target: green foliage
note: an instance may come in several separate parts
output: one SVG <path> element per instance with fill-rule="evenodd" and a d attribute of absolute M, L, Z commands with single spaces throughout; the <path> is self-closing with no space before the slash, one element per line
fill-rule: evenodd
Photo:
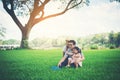
<path fill-rule="evenodd" d="M 60 37 L 55 39 L 49 38 L 36 38 L 29 42 L 30 47 L 35 48 L 43 48 L 41 49 L 46 48 L 50 48 L 55 47 L 53 48 L 62 47 L 65 45 L 65 39 L 62 37 Z"/>
<path fill-rule="evenodd" d="M 94 44 L 95 45 L 91 45 L 90 48 L 91 49 L 98 49 L 98 45 Z"/>
<path fill-rule="evenodd" d="M 91 35 L 84 37 L 78 37 L 80 38 L 76 37 L 69 37 L 69 39 L 73 39 L 77 41 L 77 46 L 78 46 L 82 49 L 103 49 L 112 47 L 115 48 L 119 48 L 120 46 L 120 32 L 116 32 L 118 33 L 113 33 L 112 36 L 113 36 L 112 39 L 114 41 L 110 42 L 110 39 L 112 38 L 108 37 L 112 34 L 110 33 L 106 33 Z M 68 39 L 68 36 L 59 36 L 59 37 L 52 39 L 54 38 L 36 38 L 30 41 L 29 42 L 29 46 L 34 49 L 38 49 L 51 48 L 60 48 L 64 46 L 65 44 L 65 40 Z M 0 41 L 0 45 L 2 42 L 2 44 L 7 45 L 20 45 L 20 41 L 12 39 L 10 39 L 8 40 Z M 26 40 L 24 41 L 25 43 L 26 46 L 28 44 Z"/>
<path fill-rule="evenodd" d="M 116 32 L 118 33 L 112 33 L 112 35 L 111 37 L 111 33 L 107 33 L 95 34 L 84 37 L 73 37 L 71 36 L 68 38 L 68 36 L 57 36 L 59 37 L 52 39 L 54 38 L 36 38 L 31 41 L 30 42 L 30 47 L 31 47 L 35 48 L 33 47 L 43 48 L 41 49 L 46 48 L 52 48 L 50 47 L 56 48 L 60 48 L 64 46 L 65 45 L 65 41 L 66 39 L 72 39 L 76 40 L 77 44 L 77 46 L 78 46 L 82 49 L 95 49 L 93 48 L 98 49 L 98 48 L 101 49 L 110 48 L 111 43 L 112 44 L 116 46 L 114 47 L 117 48 L 120 46 L 120 32 Z"/>
<path fill-rule="evenodd" d="M 114 36 L 114 32 L 112 30 L 109 35 L 109 42 L 110 44 L 114 44 L 115 42 Z"/>
<path fill-rule="evenodd" d="M 25 48 L 29 48 L 28 44 L 28 40 L 23 40 L 23 44 Z"/>
<path fill-rule="evenodd" d="M 1 39 L 1 38 L 5 36 L 6 30 L 6 28 L 2 27 L 2 24 L 0 24 L 0 41 Z"/>
<path fill-rule="evenodd" d="M 115 44 L 110 44 L 109 47 L 111 49 L 115 49 L 116 48 Z"/>
<path fill-rule="evenodd" d="M 10 40 L 5 40 L 1 43 L 4 45 L 19 45 L 20 43 L 20 41 L 13 39 L 8 39 Z"/>
<path fill-rule="evenodd" d="M 110 2 L 115 2 L 113 1 L 120 2 L 120 0 L 110 0 Z"/>
<path fill-rule="evenodd" d="M 120 45 L 120 32 L 116 33 L 115 33 L 112 31 L 109 35 L 109 43 L 111 46 L 111 44 L 116 46 L 114 47 L 119 47 Z"/>
<path fill-rule="evenodd" d="M 116 39 L 116 47 L 120 47 L 120 32 L 118 32 Z"/>

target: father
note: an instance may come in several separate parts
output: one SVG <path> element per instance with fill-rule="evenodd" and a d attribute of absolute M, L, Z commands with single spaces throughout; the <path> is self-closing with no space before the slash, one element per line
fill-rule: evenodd
<path fill-rule="evenodd" d="M 72 56 L 73 55 L 72 50 L 76 45 L 76 42 L 74 40 L 70 40 L 68 44 L 68 49 L 65 53 L 64 57 L 61 57 L 63 58 L 59 61 L 58 66 L 61 68 L 67 65 L 68 63 L 68 57 Z M 82 66 L 82 63 L 80 63 L 79 66 Z M 74 64 L 70 65 L 73 66 L 74 66 Z M 84 57 L 83 58 L 84 60 Z"/>
<path fill-rule="evenodd" d="M 59 60 L 58 66 L 61 68 L 67 65 L 68 63 L 68 58 L 72 56 L 73 55 L 72 50 L 76 45 L 76 42 L 74 40 L 70 40 L 68 43 L 68 48 L 66 52 L 65 53 L 65 54 L 60 61 Z M 84 59 L 84 57 L 81 51 L 81 59 L 83 62 Z M 81 61 L 78 65 L 81 67 L 82 67 L 82 63 Z M 72 66 L 70 67 L 75 67 L 74 63 L 70 65 Z"/>

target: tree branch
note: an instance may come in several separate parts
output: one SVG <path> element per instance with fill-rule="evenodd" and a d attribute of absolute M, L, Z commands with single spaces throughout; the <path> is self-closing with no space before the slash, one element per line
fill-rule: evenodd
<path fill-rule="evenodd" d="M 12 12 L 13 10 L 13 5 L 14 7 L 13 0 L 10 0 L 11 8 Z"/>
<path fill-rule="evenodd" d="M 35 17 L 41 12 L 42 12 L 41 16 L 38 18 L 43 18 L 44 14 L 44 9 L 45 5 L 51 0 L 46 0 L 43 2 L 40 0 L 41 4 L 39 7 L 39 0 L 35 0 L 34 3 L 34 8 L 31 14 L 31 17 L 29 18 L 33 18 L 33 23 L 32 21 L 33 24 L 31 25 L 35 25 L 36 24 L 36 20 Z"/>
<path fill-rule="evenodd" d="M 32 12 L 32 11 L 26 2 L 25 6 L 26 5 L 30 13 Z"/>
<path fill-rule="evenodd" d="M 57 13 L 46 16 L 41 19 L 44 20 L 49 18 L 58 16 L 63 14 L 69 10 L 67 9 L 64 10 L 64 11 Z"/>
<path fill-rule="evenodd" d="M 3 6 L 5 10 L 9 13 L 10 11 L 10 9 L 8 8 L 5 0 L 2 0 Z"/>
<path fill-rule="evenodd" d="M 67 4 L 66 9 L 68 9 L 68 8 L 72 2 L 73 1 L 75 0 L 71 0 L 68 2 L 68 6 Z"/>
<path fill-rule="evenodd" d="M 67 9 L 71 9 L 79 5 L 84 1 L 82 0 L 80 2 L 76 4 L 69 8 Z"/>
<path fill-rule="evenodd" d="M 11 9 L 9 9 L 6 3 L 6 0 L 2 0 L 3 6 L 6 11 L 11 17 L 18 26 L 20 29 L 22 31 L 24 27 L 23 26 L 18 19 L 15 14 L 13 8 L 14 4 L 13 6 L 13 0 L 10 1 Z"/>
<path fill-rule="evenodd" d="M 42 17 L 35 19 L 34 24 L 37 24 L 39 22 L 49 18 L 55 17 L 61 15 L 65 13 L 69 10 L 79 5 L 84 1 L 82 0 L 77 4 L 76 4 L 71 7 L 70 8 L 70 4 L 75 0 L 70 0 L 64 10 L 58 13 L 53 14 L 40 18 Z"/>
<path fill-rule="evenodd" d="M 41 17 L 42 19 L 44 15 L 44 10 L 40 11 L 42 12 Z"/>
<path fill-rule="evenodd" d="M 42 4 L 44 3 L 40 0 L 40 3 Z"/>
<path fill-rule="evenodd" d="M 39 4 L 39 0 L 34 0 L 34 9 L 37 9 Z"/>
<path fill-rule="evenodd" d="M 40 0 L 40 2 L 43 4 L 39 6 L 39 1 L 39 0 L 38 1 L 37 3 L 37 0 L 35 0 L 36 2 L 35 1 L 34 6 L 37 5 L 37 8 L 34 8 L 35 13 L 33 14 L 38 15 L 41 10 L 42 12 L 45 6 L 50 0 L 46 0 L 43 2 Z"/>

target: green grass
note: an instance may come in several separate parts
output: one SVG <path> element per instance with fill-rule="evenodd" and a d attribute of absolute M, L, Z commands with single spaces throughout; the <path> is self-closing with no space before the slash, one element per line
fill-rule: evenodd
<path fill-rule="evenodd" d="M 58 62 L 62 56 L 61 50 L 18 50 L 4 51 L 0 51 L 0 80 L 120 80 L 120 50 L 116 49 L 112 50 L 95 50 L 83 51 L 86 59 L 85 60 L 83 63 L 83 67 L 76 70 L 77 69 L 69 68 L 64 68 L 60 70 L 56 71 L 54 71 L 50 68 L 53 66 L 57 65 Z"/>

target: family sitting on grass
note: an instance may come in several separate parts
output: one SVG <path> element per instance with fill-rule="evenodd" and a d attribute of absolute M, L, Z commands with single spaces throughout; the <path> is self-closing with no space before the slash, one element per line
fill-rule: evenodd
<path fill-rule="evenodd" d="M 58 66 L 59 68 L 66 67 L 64 66 L 69 67 L 74 67 L 75 68 L 82 67 L 82 62 L 84 59 L 83 53 L 82 53 L 80 48 L 76 46 L 76 42 L 73 40 L 66 40 L 66 45 L 63 50 L 63 56 L 61 60 L 59 61 Z"/>

